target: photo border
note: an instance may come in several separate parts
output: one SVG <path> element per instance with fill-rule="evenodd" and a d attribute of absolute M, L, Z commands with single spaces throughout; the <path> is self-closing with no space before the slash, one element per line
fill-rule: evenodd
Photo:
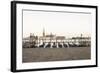
<path fill-rule="evenodd" d="M 42 70 L 40 71 L 45 70 L 49 70 L 62 69 L 66 69 L 81 68 L 96 67 L 98 66 L 98 46 L 97 48 L 98 44 L 98 36 L 97 38 L 98 34 L 98 28 L 97 30 L 98 26 L 98 7 L 96 6 L 85 5 L 81 5 L 67 4 L 52 3 L 37 2 L 33 2 L 21 1 L 11 1 L 11 70 L 12 72 L 16 72 L 31 71 L 38 71 Z M 73 7 L 88 8 L 95 8 L 96 10 L 96 16 L 95 14 L 96 18 L 96 36 L 95 34 L 96 40 L 95 39 L 96 43 L 95 42 L 96 46 L 96 49 L 95 47 L 96 51 L 96 58 L 95 56 L 96 60 L 95 62 L 97 63 L 94 65 L 89 65 L 81 66 L 67 67 L 60 67 L 46 68 L 33 69 L 29 69 L 17 70 L 16 65 L 16 56 L 17 58 L 16 52 L 16 48 L 17 50 L 16 45 L 16 40 L 17 42 L 16 35 L 17 30 L 16 23 L 17 23 L 16 20 L 17 19 L 16 16 L 17 18 L 16 13 L 16 8 L 17 4 L 28 4 L 43 5 L 58 6 L 64 6 L 62 7 L 66 6 L 69 7 Z"/>

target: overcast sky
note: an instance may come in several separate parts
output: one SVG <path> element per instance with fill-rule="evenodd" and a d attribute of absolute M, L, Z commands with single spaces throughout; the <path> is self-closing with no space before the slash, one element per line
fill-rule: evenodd
<path fill-rule="evenodd" d="M 92 25 L 91 21 L 92 19 L 91 14 L 75 13 L 69 13 L 65 12 L 67 13 L 59 12 L 51 12 L 35 11 L 23 11 L 23 37 L 26 37 L 30 35 L 30 33 L 34 33 L 36 35 L 41 36 L 43 31 L 43 27 L 45 30 L 46 34 L 50 34 L 51 33 L 55 34 L 59 36 L 64 36 L 69 37 L 76 36 L 80 36 L 80 34 L 83 34 L 83 36 L 90 36 L 91 32 L 91 27 L 92 29 L 91 23 Z"/>

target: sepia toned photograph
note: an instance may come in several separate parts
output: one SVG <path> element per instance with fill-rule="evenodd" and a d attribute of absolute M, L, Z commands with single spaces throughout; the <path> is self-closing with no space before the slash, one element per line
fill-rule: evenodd
<path fill-rule="evenodd" d="M 97 67 L 97 21 L 98 21 L 97 17 L 98 15 L 97 10 L 97 6 L 81 5 L 68 4 L 52 3 L 35 2 L 17 1 L 12 1 L 11 4 L 11 71 L 14 72 L 33 71 L 45 70 L 64 69 L 76 68 L 93 67 Z"/>
<path fill-rule="evenodd" d="M 56 61 L 79 60 L 91 59 L 91 20 L 91 13 L 87 12 L 80 12 L 62 11 L 57 11 L 39 10 L 23 10 L 23 42 L 23 46 L 22 55 L 23 55 L 22 59 L 23 63 L 32 62 L 37 62 L 52 61 Z"/>

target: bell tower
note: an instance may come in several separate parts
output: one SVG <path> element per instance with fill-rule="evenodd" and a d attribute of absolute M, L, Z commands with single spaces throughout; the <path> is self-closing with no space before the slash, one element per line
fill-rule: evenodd
<path fill-rule="evenodd" d="M 45 29 L 43 27 L 43 37 L 45 37 Z"/>

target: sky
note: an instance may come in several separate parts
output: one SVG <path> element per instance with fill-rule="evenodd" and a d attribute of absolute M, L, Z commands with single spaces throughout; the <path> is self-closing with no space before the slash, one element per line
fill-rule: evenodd
<path fill-rule="evenodd" d="M 34 35 L 41 36 L 42 36 L 43 30 L 44 29 L 45 29 L 45 33 L 48 34 L 53 33 L 51 34 L 55 34 L 59 36 L 73 37 L 74 35 L 74 37 L 79 36 L 82 34 L 84 35 L 82 36 L 90 36 L 91 34 L 92 23 L 91 22 L 92 18 L 91 16 L 93 15 L 89 14 L 81 13 L 76 13 L 72 12 L 74 13 L 64 12 L 54 12 L 46 11 L 48 12 L 44 11 L 32 11 L 24 10 L 23 13 L 23 37 L 27 37 L 31 34 L 29 33 L 34 33 Z"/>

